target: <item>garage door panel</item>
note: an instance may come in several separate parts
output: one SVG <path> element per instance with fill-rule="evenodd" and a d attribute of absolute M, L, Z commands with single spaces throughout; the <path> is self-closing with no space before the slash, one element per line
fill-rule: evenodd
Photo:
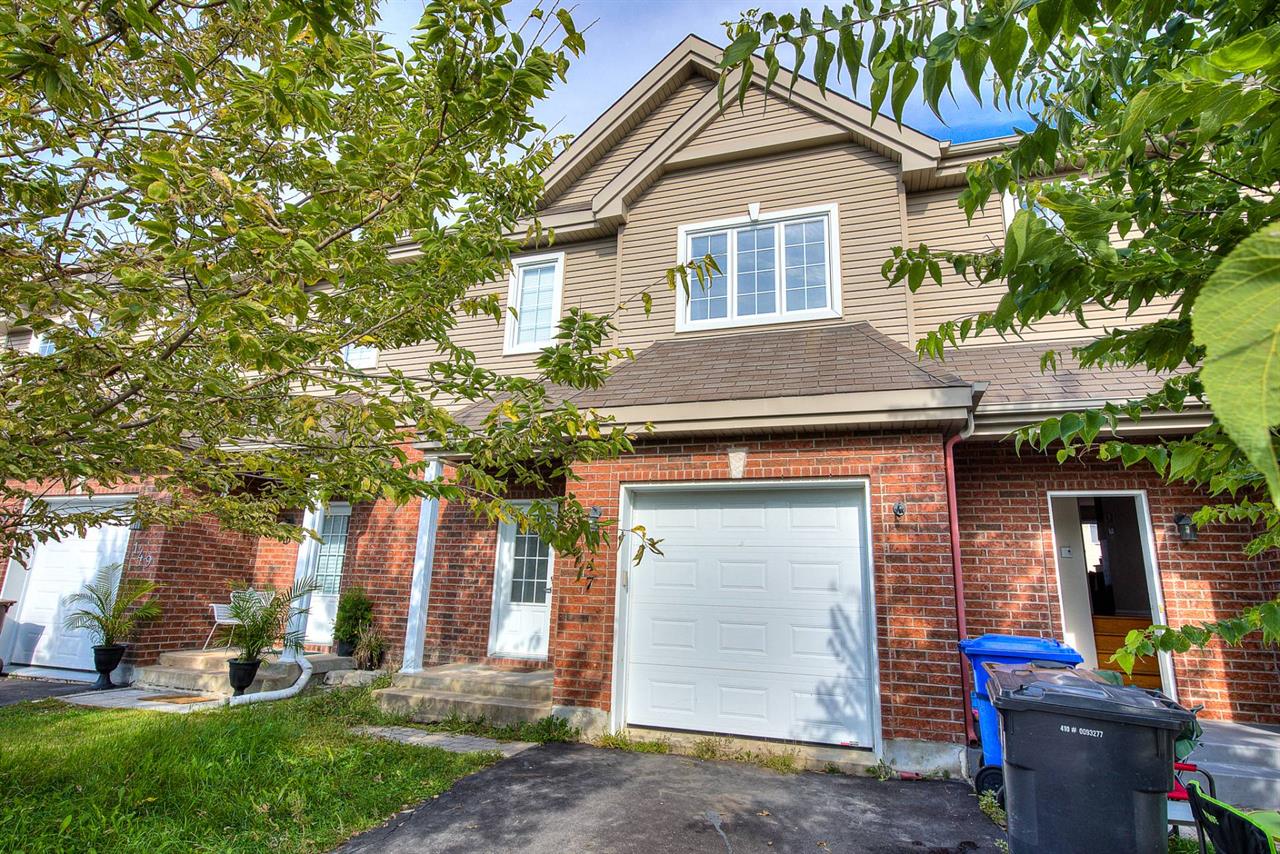
<path fill-rule="evenodd" d="M 626 718 L 628 723 L 830 743 L 871 746 L 874 686 L 869 584 L 864 541 L 864 495 L 860 488 L 810 488 L 702 489 L 638 494 L 633 503 L 633 520 L 662 541 L 662 555 L 649 555 L 630 574 L 626 678 Z"/>
<path fill-rule="evenodd" d="M 856 548 L 847 542 L 828 546 L 774 546 L 753 548 L 700 545 L 663 546 L 664 556 L 647 555 L 630 573 L 633 600 L 643 605 L 685 602 L 713 597 L 718 604 L 811 607 L 834 596 L 850 601 L 861 601 L 864 597 L 863 572 Z"/>
<path fill-rule="evenodd" d="M 678 663 L 692 666 L 793 672 L 821 677 L 844 676 L 863 678 L 869 675 L 866 651 L 869 647 L 866 614 L 857 608 L 841 606 L 826 614 L 804 609 L 710 609 L 690 603 L 665 605 L 660 611 L 641 610 L 633 622 L 630 638 L 629 660 L 640 663 Z"/>
<path fill-rule="evenodd" d="M 816 682 L 803 676 L 783 673 L 747 673 L 726 674 L 715 668 L 690 668 L 653 664 L 637 664 L 631 681 L 628 722 L 634 725 L 665 727 L 807 741 L 871 746 L 874 730 L 865 699 L 871 688 L 866 679 L 831 679 Z"/>
<path fill-rule="evenodd" d="M 647 517 L 642 521 L 654 536 L 662 538 L 665 545 L 767 545 L 779 535 L 795 534 L 813 539 L 815 544 L 826 540 L 837 543 L 861 540 L 862 508 L 857 495 L 849 490 L 816 489 L 802 491 L 782 490 L 730 492 L 691 491 L 685 494 L 669 493 L 643 494 L 637 497 L 634 506 L 636 513 Z"/>

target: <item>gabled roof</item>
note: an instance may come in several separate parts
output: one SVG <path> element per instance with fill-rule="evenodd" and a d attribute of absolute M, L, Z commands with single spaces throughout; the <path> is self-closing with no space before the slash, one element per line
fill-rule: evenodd
<path fill-rule="evenodd" d="M 905 176 L 932 176 L 944 165 L 952 146 L 882 115 L 873 124 L 869 108 L 833 90 L 823 93 L 814 81 L 801 77 L 788 95 L 786 82 L 778 82 L 772 91 L 822 120 L 830 129 L 808 135 L 758 135 L 722 152 L 726 158 L 824 143 L 842 134 L 899 162 Z M 555 208 L 555 200 L 621 139 L 694 74 L 716 82 L 719 78 L 720 47 L 690 34 L 569 145 L 544 172 L 544 208 Z M 589 211 L 584 205 L 571 212 L 557 211 L 560 228 L 608 225 L 625 220 L 628 204 L 670 167 L 692 165 L 680 161 L 679 151 L 722 112 L 717 89 L 713 86 L 637 157 L 593 195 Z M 735 76 L 726 81 L 726 98 L 731 104 L 736 88 Z M 757 69 L 752 84 L 763 89 L 766 75 Z M 778 79 L 787 81 L 791 74 L 783 70 Z M 703 152 L 704 160 L 714 154 Z"/>

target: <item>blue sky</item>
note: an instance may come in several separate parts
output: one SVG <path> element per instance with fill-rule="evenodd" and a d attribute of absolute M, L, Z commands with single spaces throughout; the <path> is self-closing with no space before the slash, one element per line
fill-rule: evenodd
<path fill-rule="evenodd" d="M 806 4 L 781 0 L 772 3 L 759 0 L 581 0 L 577 4 L 569 3 L 579 30 L 590 25 L 586 33 L 587 51 L 571 68 L 568 79 L 537 111 L 540 119 L 559 133 L 580 133 L 690 32 L 719 44 L 726 44 L 723 21 L 736 20 L 743 9 L 755 6 L 779 12 L 797 9 Z M 982 106 L 967 95 L 954 104 L 944 98 L 943 114 L 947 121 L 944 125 L 918 98 L 909 103 L 903 120 L 917 129 L 941 139 L 960 142 L 1007 134 L 1023 113 L 998 111 L 989 104 Z M 381 26 L 396 42 L 404 43 L 422 11 L 422 0 L 384 0 Z M 532 0 L 514 0 L 507 16 L 513 23 L 522 18 L 533 4 Z M 865 103 L 867 96 L 865 81 L 857 97 Z M 816 11 L 821 8 L 821 0 L 808 5 Z M 847 84 L 838 89 L 850 95 Z M 785 64 L 788 51 L 780 53 Z"/>

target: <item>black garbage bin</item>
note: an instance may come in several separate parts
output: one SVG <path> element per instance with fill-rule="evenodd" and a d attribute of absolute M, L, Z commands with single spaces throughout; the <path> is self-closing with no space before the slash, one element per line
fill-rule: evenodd
<path fill-rule="evenodd" d="M 1174 739 L 1193 715 L 1159 692 L 1109 684 L 1088 671 L 988 663 L 988 692 L 1000 714 L 1010 851 L 1014 854 L 1071 854 L 1075 852 L 1123 852 L 1162 854 L 1167 851 L 1167 794 L 1173 787 Z"/>

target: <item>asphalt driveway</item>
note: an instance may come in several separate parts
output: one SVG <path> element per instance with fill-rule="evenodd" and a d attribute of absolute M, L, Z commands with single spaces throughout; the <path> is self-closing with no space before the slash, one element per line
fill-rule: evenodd
<path fill-rule="evenodd" d="M 17 677 L 0 677 L 0 706 L 6 706 L 29 700 L 35 700 L 85 692 L 89 687 L 89 683 L 74 683 L 17 678 Z"/>
<path fill-rule="evenodd" d="M 869 778 L 811 773 L 780 774 L 742 763 L 700 761 L 678 756 L 640 754 L 575 745 L 550 744 L 527 751 L 457 783 L 451 791 L 402 813 L 383 826 L 352 838 L 340 852 L 526 852 L 530 854 L 661 852 L 819 852 L 995 852 L 999 830 L 980 812 L 969 787 L 956 781 L 882 782 Z"/>

